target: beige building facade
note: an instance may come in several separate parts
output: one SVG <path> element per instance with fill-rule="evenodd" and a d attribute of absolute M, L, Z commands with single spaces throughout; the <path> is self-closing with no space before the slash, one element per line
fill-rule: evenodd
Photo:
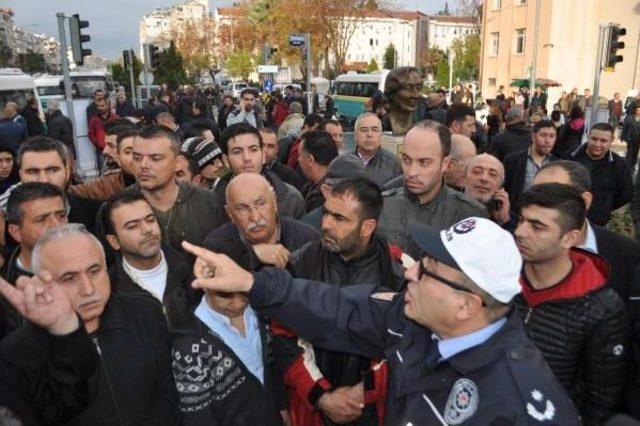
<path fill-rule="evenodd" d="M 600 84 L 600 96 L 611 98 L 614 92 L 621 92 L 624 97 L 628 90 L 640 88 L 639 38 L 640 32 L 640 0 L 485 0 L 483 6 L 481 67 L 480 84 L 484 98 L 494 98 L 499 87 L 504 86 L 507 95 L 512 80 L 518 78 L 528 78 L 533 61 L 536 2 L 541 1 L 539 25 L 536 78 L 547 78 L 560 82 L 562 87 L 549 89 L 549 107 L 556 102 L 561 91 L 571 91 L 575 86 L 581 94 L 585 88 L 593 90 L 598 38 L 599 25 L 610 22 L 619 24 L 627 29 L 627 35 L 620 40 L 625 42 L 625 48 L 618 52 L 625 58 L 623 62 L 616 65 L 614 72 L 603 72 Z"/>

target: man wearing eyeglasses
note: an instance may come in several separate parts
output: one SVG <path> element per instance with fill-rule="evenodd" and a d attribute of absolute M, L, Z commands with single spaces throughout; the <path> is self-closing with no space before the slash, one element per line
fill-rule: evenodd
<path fill-rule="evenodd" d="M 244 271 L 228 258 L 186 243 L 182 246 L 197 257 L 194 286 L 209 289 L 246 292 L 252 307 L 278 321 L 315 345 L 337 351 L 345 351 L 375 358 L 386 358 L 387 382 L 365 382 L 363 388 L 365 402 L 373 390 L 386 389 L 385 425 L 504 424 L 579 424 L 575 408 L 536 348 L 527 338 L 520 318 L 512 308 L 513 298 L 520 292 L 519 277 L 522 261 L 512 237 L 495 223 L 483 218 L 470 217 L 441 232 L 415 223 L 410 225 L 411 236 L 423 253 L 418 262 L 407 270 L 405 277 L 409 282 L 407 290 L 400 294 L 376 292 L 376 287 L 364 285 L 340 288 L 322 283 L 293 279 L 284 271 L 269 268 L 254 274 Z"/>
<path fill-rule="evenodd" d="M 367 177 L 373 181 L 381 187 L 390 180 L 402 174 L 401 168 L 397 158 L 390 151 L 383 149 L 381 145 L 382 137 L 382 125 L 380 119 L 373 113 L 368 112 L 359 116 L 355 124 L 354 133 L 356 148 L 354 154 L 360 157 L 364 164 L 367 172 Z"/>
<path fill-rule="evenodd" d="M 240 265 L 249 270 L 257 270 L 266 264 L 283 268 L 289 263 L 291 253 L 311 241 L 319 239 L 320 235 L 313 227 L 297 220 L 285 217 L 279 214 L 275 191 L 265 177 L 256 173 L 242 173 L 232 178 L 226 189 L 226 212 L 232 221 L 211 231 L 202 244 L 210 250 L 226 254 L 237 261 Z"/>

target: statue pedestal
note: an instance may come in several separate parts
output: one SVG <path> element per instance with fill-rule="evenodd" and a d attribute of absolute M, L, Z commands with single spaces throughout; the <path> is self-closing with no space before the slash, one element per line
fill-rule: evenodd
<path fill-rule="evenodd" d="M 404 136 L 394 136 L 389 132 L 384 132 L 382 138 L 381 147 L 391 152 L 395 155 L 399 157 L 404 140 Z"/>

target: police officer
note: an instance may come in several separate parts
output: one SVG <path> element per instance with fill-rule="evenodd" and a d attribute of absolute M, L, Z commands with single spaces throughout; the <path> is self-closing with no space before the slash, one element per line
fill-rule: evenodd
<path fill-rule="evenodd" d="M 406 133 L 402 149 L 401 162 L 404 179 L 403 187 L 391 189 L 384 192 L 384 206 L 379 222 L 379 234 L 389 242 L 400 246 L 404 252 L 416 259 L 419 253 L 408 232 L 409 221 L 416 221 L 439 230 L 446 228 L 465 218 L 473 216 L 486 217 L 485 208 L 479 203 L 465 195 L 446 186 L 443 177 L 452 160 L 450 156 L 451 144 L 451 135 L 449 130 L 443 125 L 434 121 L 426 120 L 417 123 Z"/>
<path fill-rule="evenodd" d="M 408 289 L 402 293 L 377 293 L 373 286 L 351 286 L 340 288 L 316 282 L 292 279 L 285 270 L 266 268 L 252 275 L 240 268 L 228 258 L 185 243 L 183 247 L 197 256 L 194 286 L 228 292 L 246 291 L 251 304 L 313 344 L 332 350 L 356 353 L 373 358 L 386 358 L 388 373 L 386 388 L 386 425 L 448 425 L 467 424 L 480 425 L 547 424 L 578 425 L 579 421 L 573 404 L 553 375 L 541 354 L 525 335 L 520 318 L 512 308 L 512 299 L 521 290 L 518 281 L 522 261 L 512 237 L 489 219 L 471 217 L 441 232 L 412 222 L 410 226 L 411 236 L 422 251 L 421 259 L 407 270 Z M 365 381 L 360 398 L 366 400 L 368 393 L 384 384 Z M 478 257 L 479 251 L 491 255 Z"/>

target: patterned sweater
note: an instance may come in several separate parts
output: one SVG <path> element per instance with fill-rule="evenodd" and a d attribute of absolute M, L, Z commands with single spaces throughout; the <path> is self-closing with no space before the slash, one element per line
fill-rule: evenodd
<path fill-rule="evenodd" d="M 214 426 L 219 425 L 255 426 L 262 425 L 281 425 L 273 397 L 273 380 L 270 367 L 270 339 L 266 325 L 262 322 L 261 332 L 265 373 L 264 387 L 229 347 L 199 319 L 194 318 L 194 326 L 188 330 L 174 331 L 172 366 L 179 397 L 179 406 L 183 426 L 202 425 Z"/>

